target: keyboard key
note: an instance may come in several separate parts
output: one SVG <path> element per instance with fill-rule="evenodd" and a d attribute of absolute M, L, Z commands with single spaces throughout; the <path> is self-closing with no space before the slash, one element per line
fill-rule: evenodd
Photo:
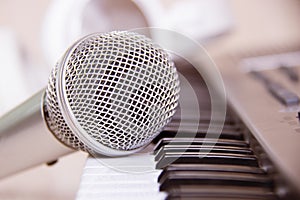
<path fill-rule="evenodd" d="M 262 187 L 273 188 L 273 181 L 270 177 L 266 175 L 235 172 L 219 172 L 213 171 L 215 172 L 205 171 L 167 171 L 161 176 L 159 181 L 160 185 L 160 191 L 166 191 L 176 185 L 198 185 L 196 186 L 205 185 L 214 185 L 218 187 L 226 185 L 231 186 L 245 186 Z"/>

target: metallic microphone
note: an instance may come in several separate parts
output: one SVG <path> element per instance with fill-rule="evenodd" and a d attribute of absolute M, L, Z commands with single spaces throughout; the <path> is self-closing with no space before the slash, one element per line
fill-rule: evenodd
<path fill-rule="evenodd" d="M 174 114 L 178 103 L 179 93 L 179 78 L 175 67 L 168 54 L 160 47 L 144 36 L 136 33 L 123 31 L 116 31 L 108 33 L 89 35 L 81 39 L 71 46 L 53 69 L 47 87 L 13 110 L 0 118 L 0 178 L 34 166 L 54 160 L 59 157 L 77 150 L 85 150 L 93 155 L 118 156 L 128 155 L 138 151 L 150 143 L 152 139 L 158 135 Z"/>

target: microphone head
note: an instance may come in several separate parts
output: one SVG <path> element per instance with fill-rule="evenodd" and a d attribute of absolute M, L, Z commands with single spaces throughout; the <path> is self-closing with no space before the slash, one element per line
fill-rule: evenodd
<path fill-rule="evenodd" d="M 168 54 L 160 47 L 144 36 L 136 33 L 123 31 L 117 31 L 103 34 L 93 34 L 83 38 L 71 46 L 52 71 L 46 91 L 44 102 L 44 114 L 46 123 L 53 134 L 63 143 L 75 149 L 79 149 L 94 153 L 110 156 L 118 156 L 130 154 L 139 150 L 152 141 L 162 130 L 174 114 L 178 103 L 179 93 L 179 78 L 175 67 Z"/>

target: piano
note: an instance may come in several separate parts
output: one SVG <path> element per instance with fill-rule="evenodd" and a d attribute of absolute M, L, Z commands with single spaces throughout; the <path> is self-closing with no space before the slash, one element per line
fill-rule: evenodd
<path fill-rule="evenodd" d="M 218 60 L 227 93 L 227 110 L 224 124 L 216 118 L 211 122 L 211 104 L 209 92 L 204 80 L 190 63 L 182 60 L 176 62 L 177 69 L 182 74 L 181 81 L 181 103 L 177 112 L 172 120 L 152 143 L 141 152 L 128 157 L 111 158 L 101 157 L 89 157 L 84 168 L 77 197 L 78 200 L 93 199 L 169 199 L 186 199 L 190 200 L 203 199 L 215 200 L 220 199 L 253 199 L 257 200 L 266 199 L 300 199 L 300 161 L 298 153 L 300 153 L 300 109 L 299 105 L 300 89 L 300 83 L 298 79 L 300 62 L 300 51 L 293 49 L 286 52 L 273 52 L 264 54 L 244 55 L 231 58 L 226 57 Z M 210 123 L 214 126 L 223 126 L 221 134 L 215 133 L 211 129 L 208 133 Z M 199 108 L 200 113 L 195 112 L 194 105 Z"/>

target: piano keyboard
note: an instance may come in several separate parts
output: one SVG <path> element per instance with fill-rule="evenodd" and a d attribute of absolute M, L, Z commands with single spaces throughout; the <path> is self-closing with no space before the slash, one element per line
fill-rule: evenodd
<path fill-rule="evenodd" d="M 246 127 L 233 112 L 229 111 L 226 117 L 224 126 L 220 136 L 211 132 L 208 138 L 207 131 L 210 121 L 210 104 L 208 91 L 201 77 L 194 77 L 193 68 L 181 63 L 184 67 L 179 67 L 180 72 L 188 77 L 193 77 L 189 80 L 195 88 L 198 98 L 201 115 L 200 119 L 189 116 L 181 119 L 180 110 L 161 134 L 141 153 L 127 157 L 117 158 L 88 158 L 82 177 L 80 188 L 77 195 L 77 200 L 90 199 L 158 199 L 233 199 L 281 199 L 280 189 L 276 170 L 261 147 Z M 195 135 L 190 128 L 198 124 L 198 130 Z M 177 134 L 180 121 L 180 134 Z M 218 125 L 217 120 L 214 124 Z M 184 96 L 180 98 L 189 98 Z"/>
<path fill-rule="evenodd" d="M 168 194 L 167 199 L 262 199 L 277 199 L 274 189 L 274 182 L 272 177 L 266 170 L 262 168 L 259 158 L 249 143 L 244 137 L 245 129 L 242 124 L 229 121 L 225 125 L 225 130 L 221 135 L 216 144 L 212 146 L 209 139 L 204 140 L 203 133 L 199 132 L 194 139 L 187 137 L 172 139 L 170 131 L 164 131 L 160 136 L 161 138 L 154 149 L 155 155 L 156 167 L 163 169 L 162 173 L 157 177 L 160 184 L 160 191 L 164 191 Z M 165 132 L 167 136 L 164 137 Z"/>

